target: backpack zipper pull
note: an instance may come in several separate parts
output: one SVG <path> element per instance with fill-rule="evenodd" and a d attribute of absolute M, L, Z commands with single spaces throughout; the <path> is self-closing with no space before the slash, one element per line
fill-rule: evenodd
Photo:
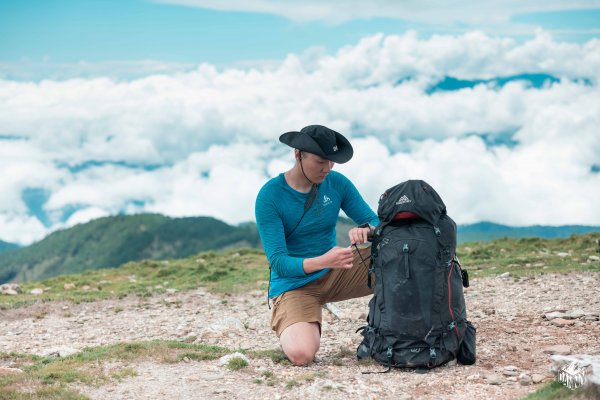
<path fill-rule="evenodd" d="M 406 242 L 403 246 L 403 252 L 406 253 L 404 258 L 405 260 L 405 275 L 406 279 L 409 279 L 410 277 L 409 262 L 409 246 Z"/>

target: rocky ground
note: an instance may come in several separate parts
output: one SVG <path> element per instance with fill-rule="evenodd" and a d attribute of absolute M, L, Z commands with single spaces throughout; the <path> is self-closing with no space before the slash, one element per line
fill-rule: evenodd
<path fill-rule="evenodd" d="M 234 372 L 214 361 L 184 361 L 173 364 L 143 361 L 130 365 L 138 375 L 98 387 L 79 385 L 78 390 L 93 399 L 159 399 L 240 398 L 249 399 L 284 398 L 441 399 L 519 399 L 555 378 L 551 371 L 550 354 L 577 354 L 600 355 L 600 273 L 570 273 L 515 280 L 511 277 L 474 279 L 465 293 L 470 320 L 477 326 L 477 363 L 472 366 L 452 365 L 442 367 L 425 374 L 397 369 L 387 374 L 362 374 L 363 371 L 382 371 L 381 366 L 359 364 L 352 355 L 361 338 L 354 330 L 363 325 L 368 298 L 337 303 L 341 319 L 324 309 L 322 346 L 316 362 L 307 367 L 295 367 L 275 363 L 269 358 L 250 359 L 250 366 Z M 195 338 L 197 342 L 216 344 L 232 349 L 277 349 L 279 344 L 269 328 L 269 316 L 264 291 L 226 297 L 198 290 L 144 298 L 133 297 L 80 304 L 53 302 L 0 312 L 0 351 L 41 354 L 58 353 L 64 355 L 84 347 L 147 339 Z"/>

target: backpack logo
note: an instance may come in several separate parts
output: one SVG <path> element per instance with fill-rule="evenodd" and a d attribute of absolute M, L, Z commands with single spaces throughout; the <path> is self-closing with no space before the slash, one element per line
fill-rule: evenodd
<path fill-rule="evenodd" d="M 326 206 L 331 204 L 332 202 L 330 198 L 326 195 L 324 195 L 323 198 L 323 206 Z"/>
<path fill-rule="evenodd" d="M 404 195 L 394 204 L 399 205 L 407 203 L 409 203 L 412 201 L 405 195 Z"/>

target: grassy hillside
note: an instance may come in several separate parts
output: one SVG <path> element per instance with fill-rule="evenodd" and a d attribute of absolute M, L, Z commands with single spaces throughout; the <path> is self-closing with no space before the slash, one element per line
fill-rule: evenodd
<path fill-rule="evenodd" d="M 102 267 L 115 267 L 129 261 L 149 259 L 183 258 L 204 250 L 221 249 L 233 246 L 244 247 L 259 247 L 259 239 L 255 226 L 251 224 L 235 227 L 213 218 L 205 217 L 171 218 L 155 214 L 141 214 L 139 215 L 105 217 L 64 230 L 54 232 L 41 241 L 27 247 L 0 254 L 0 283 L 12 280 L 22 281 L 37 280 L 61 274 L 69 274 Z"/>
<path fill-rule="evenodd" d="M 0 241 L 0 253 L 6 251 L 16 249 L 20 247 L 16 244 L 5 242 L 1 240 Z"/>
<path fill-rule="evenodd" d="M 224 252 L 203 252 L 188 258 L 172 260 L 147 260 L 127 263 L 118 268 L 91 270 L 79 274 L 58 276 L 39 282 L 30 282 L 22 284 L 23 293 L 15 296 L 0 296 L 0 309 L 13 307 L 37 301 L 70 300 L 78 302 L 113 297 L 120 297 L 132 294 L 145 297 L 164 292 L 170 289 L 185 290 L 202 286 L 216 292 L 225 293 L 255 289 L 266 290 L 268 278 L 268 264 L 264 253 L 257 249 L 224 250 Z M 553 272 L 588 271 L 600 271 L 600 261 L 588 261 L 590 256 L 600 256 L 600 233 L 592 233 L 561 239 L 543 239 L 537 238 L 505 239 L 489 242 L 466 243 L 457 249 L 462 264 L 472 278 L 498 275 L 507 272 L 516 277 Z M 43 288 L 45 292 L 41 295 L 28 294 L 33 288 Z"/>

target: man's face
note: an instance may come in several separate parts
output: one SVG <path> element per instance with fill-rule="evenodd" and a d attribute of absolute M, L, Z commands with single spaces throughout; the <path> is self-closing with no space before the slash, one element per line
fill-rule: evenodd
<path fill-rule="evenodd" d="M 305 152 L 301 152 L 302 160 L 302 164 L 304 171 L 306 175 L 312 182 L 317 183 L 321 183 L 333 167 L 335 163 L 319 156 L 314 154 Z"/>

